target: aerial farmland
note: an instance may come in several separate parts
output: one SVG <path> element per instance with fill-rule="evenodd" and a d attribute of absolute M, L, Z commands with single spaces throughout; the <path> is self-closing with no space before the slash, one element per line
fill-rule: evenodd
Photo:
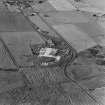
<path fill-rule="evenodd" d="M 102 1 L 102 0 L 98 3 L 91 2 L 90 0 L 84 1 L 86 0 L 0 0 L 0 105 L 105 105 L 105 23 L 104 25 L 105 15 L 104 7 Z"/>

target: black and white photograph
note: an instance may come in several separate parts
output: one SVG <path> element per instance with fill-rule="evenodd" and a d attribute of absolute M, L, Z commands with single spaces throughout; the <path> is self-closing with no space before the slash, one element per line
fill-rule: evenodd
<path fill-rule="evenodd" d="M 105 0 L 0 0 L 0 105 L 105 105 Z"/>

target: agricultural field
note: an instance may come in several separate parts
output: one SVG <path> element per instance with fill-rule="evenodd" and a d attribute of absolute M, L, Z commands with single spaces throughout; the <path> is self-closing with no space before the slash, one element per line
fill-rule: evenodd
<path fill-rule="evenodd" d="M 43 43 L 43 41 L 38 35 L 36 32 L 4 32 L 2 33 L 1 34 L 1 35 L 3 39 L 7 45 L 10 50 L 10 51 L 16 60 L 19 65 L 22 66 L 28 66 L 30 65 L 31 67 L 32 63 L 33 62 L 28 62 L 28 56 L 31 57 L 32 55 L 31 49 L 30 48 L 30 44 L 34 43 L 33 44 Z"/>
<path fill-rule="evenodd" d="M 105 34 L 104 28 L 101 27 L 105 26 L 97 18 L 92 16 L 92 13 L 86 12 L 77 11 L 73 4 L 73 0 L 45 0 L 41 1 L 39 0 L 35 0 L 31 4 L 31 8 L 20 9 L 21 12 L 11 11 L 4 5 L 0 2 L 0 105 L 105 105 L 105 73 L 105 50 L 104 46 Z M 78 55 L 70 66 L 70 63 L 65 70 L 64 67 L 55 66 L 53 67 L 42 67 L 38 65 L 38 61 L 33 55 L 31 50 L 30 45 L 42 44 L 45 43 L 40 34 L 36 31 L 35 25 L 36 25 L 45 32 L 49 32 L 49 37 L 52 36 L 59 38 L 64 38 L 67 42 L 71 46 L 75 49 Z M 87 5 L 82 4 L 78 4 L 82 8 Z M 103 46 L 100 48 L 99 46 Z"/>

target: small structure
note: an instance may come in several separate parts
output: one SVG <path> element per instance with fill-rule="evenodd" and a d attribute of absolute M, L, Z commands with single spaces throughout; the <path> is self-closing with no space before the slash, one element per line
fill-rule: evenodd
<path fill-rule="evenodd" d="M 51 35 L 51 38 L 49 35 L 49 39 L 47 39 L 45 39 L 49 41 L 45 42 L 47 43 L 34 45 L 31 44 L 30 46 L 32 53 L 35 57 L 37 61 L 37 63 L 41 66 L 46 67 L 57 66 L 61 66 L 59 67 L 64 66 L 68 61 L 69 63 L 70 58 L 71 60 L 73 55 L 72 54 L 74 51 L 66 46 L 63 41 L 61 41 L 58 39 L 54 37 L 54 39 Z M 48 36 L 46 37 L 48 38 Z M 57 41 L 58 40 L 60 41 Z"/>

